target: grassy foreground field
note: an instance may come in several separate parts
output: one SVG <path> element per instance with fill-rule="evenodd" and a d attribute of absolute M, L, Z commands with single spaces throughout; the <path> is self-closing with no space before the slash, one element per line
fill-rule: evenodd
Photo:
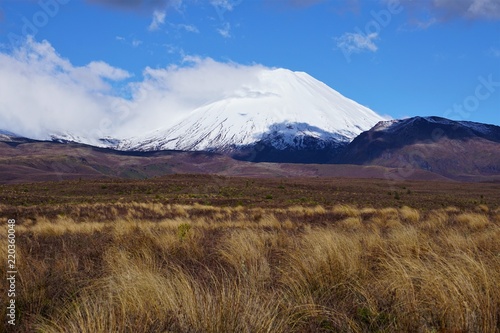
<path fill-rule="evenodd" d="M 13 193 L 0 208 L 2 218 L 17 218 L 16 234 L 18 269 L 17 296 L 18 324 L 13 330 L 2 322 L 4 331 L 27 332 L 361 332 L 499 332 L 500 325 L 500 207 L 491 202 L 476 202 L 479 191 L 485 193 L 482 199 L 494 201 L 490 195 L 495 188 L 472 187 L 468 197 L 458 195 L 456 205 L 443 199 L 445 207 L 435 207 L 426 202 L 427 192 L 419 193 L 420 184 L 404 185 L 411 193 L 403 193 L 402 185 L 398 185 L 403 198 L 394 198 L 394 194 L 380 193 L 382 204 L 368 204 L 352 192 L 352 203 L 294 203 L 292 181 L 283 185 L 287 193 L 278 198 L 274 181 L 270 181 L 267 189 L 254 190 L 254 198 L 235 198 L 243 204 L 227 201 L 224 193 L 211 197 L 193 198 L 201 192 L 184 188 L 178 197 L 168 197 L 168 191 L 136 196 L 128 200 L 116 198 L 114 192 L 124 190 L 117 184 L 97 184 L 96 188 L 107 193 L 101 197 L 86 190 L 70 196 L 58 191 L 58 183 L 29 186 L 25 201 L 16 196 L 21 187 L 1 187 L 0 194 Z M 47 187 L 55 194 L 50 203 L 43 203 L 36 194 Z M 0 257 L 7 258 L 6 231 L 1 234 Z M 237 180 L 223 186 L 236 189 L 248 180 Z M 406 196 L 414 198 L 417 208 L 402 203 Z M 308 187 L 299 183 L 300 195 L 308 195 Z M 4 283 L 0 299 L 5 300 Z M 195 202 L 211 199 L 211 204 Z M 7 308 L 2 305 L 2 319 Z M 374 182 L 364 188 L 377 187 Z"/>

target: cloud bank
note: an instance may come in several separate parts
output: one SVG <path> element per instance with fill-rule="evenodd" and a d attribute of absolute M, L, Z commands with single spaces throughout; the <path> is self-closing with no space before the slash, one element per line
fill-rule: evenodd
<path fill-rule="evenodd" d="M 426 11 L 441 19 L 451 19 L 459 17 L 476 20 L 489 19 L 500 20 L 500 1 L 496 0 L 392 0 L 379 0 L 381 3 L 398 2 L 405 7 L 412 8 L 416 11 Z M 89 3 L 102 4 L 118 8 L 135 9 L 134 10 L 143 8 L 152 9 L 164 9 L 171 6 L 178 8 L 187 0 L 85 0 Z M 312 6 L 323 3 L 330 3 L 336 6 L 345 6 L 346 2 L 350 6 L 355 6 L 362 5 L 363 1 L 357 0 L 347 0 L 343 1 L 335 0 L 272 0 L 275 2 L 289 6 L 302 8 Z M 211 4 L 215 7 L 225 11 L 230 11 L 243 0 L 209 0 Z"/>
<path fill-rule="evenodd" d="M 500 1 L 496 0 L 421 0 L 417 1 L 411 0 L 398 0 L 403 6 L 411 9 L 415 13 L 426 12 L 438 20 L 443 21 L 459 18 L 463 18 L 473 20 L 500 20 Z M 385 2 L 395 1 L 393 0 L 382 0 Z"/>
<path fill-rule="evenodd" d="M 110 110 L 106 108 L 118 98 L 113 93 L 112 82 L 124 80 L 130 77 L 130 73 L 101 62 L 92 62 L 82 67 L 77 67 L 59 56 L 52 46 L 47 42 L 36 43 L 32 38 L 28 38 L 24 44 L 10 54 L 0 53 L 0 127 L 25 136 L 40 139 L 46 138 L 48 131 L 63 131 L 70 129 L 82 134 L 99 127 L 99 122 Z"/>
<path fill-rule="evenodd" d="M 132 82 L 132 75 L 126 71 L 96 60 L 84 66 L 75 66 L 61 56 L 47 41 L 37 42 L 32 38 L 28 38 L 24 44 L 10 53 L 0 53 L 0 129 L 7 130 L 26 137 L 37 139 L 48 139 L 50 134 L 69 133 L 83 137 L 94 138 L 89 143 L 96 143 L 98 138 L 109 136 L 120 138 L 143 134 L 167 126 L 185 117 L 193 110 L 207 103 L 236 94 L 238 89 L 247 85 L 253 85 L 259 72 L 268 68 L 260 65 L 245 66 L 233 63 L 221 63 L 209 58 L 186 57 L 183 64 L 164 68 L 145 68 L 141 78 Z"/>
<path fill-rule="evenodd" d="M 85 0 L 89 3 L 94 4 L 99 4 L 106 5 L 117 8 L 138 10 L 136 9 L 158 9 L 162 8 L 163 9 L 170 5 L 177 6 L 182 3 L 182 0 Z"/>

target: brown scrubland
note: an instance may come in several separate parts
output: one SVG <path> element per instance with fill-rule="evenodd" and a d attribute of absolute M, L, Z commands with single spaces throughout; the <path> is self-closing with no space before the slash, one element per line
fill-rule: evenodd
<path fill-rule="evenodd" d="M 476 203 L 467 207 L 415 208 L 407 205 L 379 207 L 352 204 L 312 205 L 291 204 L 271 206 L 243 205 L 230 206 L 194 203 L 153 202 L 149 201 L 57 203 L 27 207 L 0 206 L 0 215 L 17 214 L 16 234 L 18 267 L 17 304 L 18 325 L 13 329 L 4 325 L 4 330 L 19 332 L 310 332 L 498 332 L 500 325 L 500 206 Z M 6 233 L 2 233 L 0 250 L 2 258 L 6 257 Z"/>

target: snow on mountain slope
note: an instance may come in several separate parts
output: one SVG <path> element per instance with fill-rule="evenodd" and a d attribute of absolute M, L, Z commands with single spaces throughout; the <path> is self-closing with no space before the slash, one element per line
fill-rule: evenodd
<path fill-rule="evenodd" d="M 284 69 L 262 69 L 254 83 L 245 86 L 235 87 L 234 91 L 223 98 L 206 104 L 194 110 L 181 121 L 170 126 L 166 126 L 144 136 L 122 140 L 117 148 L 123 150 L 203 150 L 226 151 L 239 147 L 251 145 L 261 141 L 266 141 L 276 149 L 303 148 L 305 138 L 313 138 L 316 143 L 345 143 L 350 141 L 360 133 L 369 129 L 377 123 L 385 119 L 369 109 L 343 96 L 323 83 L 302 72 L 294 72 Z"/>
<path fill-rule="evenodd" d="M 89 136 L 75 134 L 66 132 L 55 132 L 51 134 L 46 140 L 55 142 L 64 143 L 72 142 L 73 143 L 79 143 L 101 148 L 116 148 L 119 144 L 121 140 L 108 136 L 100 138 L 93 135 L 87 135 Z"/>
<path fill-rule="evenodd" d="M 16 134 L 9 131 L 3 130 L 0 129 L 0 140 L 3 141 L 12 141 L 12 139 L 16 137 L 20 137 L 20 136 Z"/>
<path fill-rule="evenodd" d="M 495 137 L 498 137 L 498 126 L 494 125 L 467 121 L 455 121 L 453 120 L 435 116 L 422 117 L 417 116 L 409 118 L 384 121 L 378 123 L 373 127 L 372 131 L 379 132 L 393 133 L 407 129 L 410 125 L 417 126 L 421 126 L 426 123 L 435 125 L 436 126 L 453 128 L 457 132 L 458 130 L 465 131 L 471 131 L 468 135 L 472 134 L 495 141 Z"/>

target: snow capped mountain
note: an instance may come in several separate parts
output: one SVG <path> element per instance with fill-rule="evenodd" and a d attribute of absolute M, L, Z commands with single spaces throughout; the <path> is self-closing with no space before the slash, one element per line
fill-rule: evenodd
<path fill-rule="evenodd" d="M 227 152 L 261 143 L 278 150 L 311 148 L 318 149 L 339 145 L 345 145 L 362 132 L 369 129 L 384 118 L 367 108 L 343 96 L 323 83 L 302 72 L 294 72 L 284 69 L 262 69 L 251 84 L 235 87 L 233 92 L 221 99 L 215 100 L 196 109 L 179 122 L 166 126 L 146 135 L 122 140 L 116 148 L 122 150 L 183 150 L 196 151 L 203 150 Z"/>
<path fill-rule="evenodd" d="M 473 136 L 477 136 L 496 141 L 500 140 L 498 129 L 499 127 L 495 125 L 466 121 L 456 121 L 436 116 L 424 117 L 416 116 L 416 117 L 383 121 L 378 122 L 371 130 L 373 132 L 383 132 L 388 133 L 409 132 L 409 128 L 417 128 L 416 133 L 421 133 L 423 127 L 439 128 L 441 130 L 448 128 L 452 129 L 449 134 L 454 136 L 463 138 Z"/>
<path fill-rule="evenodd" d="M 3 141 L 11 141 L 13 138 L 18 137 L 20 136 L 16 134 L 5 130 L 0 130 L 0 140 Z"/>
<path fill-rule="evenodd" d="M 118 139 L 107 136 L 102 138 L 96 138 L 92 136 L 77 135 L 72 133 L 66 133 L 56 132 L 49 135 L 48 141 L 63 143 L 70 143 L 68 142 L 76 143 L 80 143 L 96 147 L 103 148 L 116 148 L 120 144 L 120 140 Z"/>
<path fill-rule="evenodd" d="M 385 119 L 371 110 L 342 95 L 304 72 L 294 72 L 284 69 L 271 69 L 263 67 L 253 69 L 234 81 L 234 87 L 230 84 L 225 84 L 220 90 L 218 85 L 211 94 L 204 93 L 203 102 L 185 110 L 184 116 L 167 124 L 159 122 L 157 130 L 129 138 L 128 133 L 141 133 L 143 129 L 131 122 L 132 126 L 121 135 L 111 132 L 105 137 L 100 137 L 100 131 L 83 128 L 77 133 L 52 130 L 45 138 L 37 138 L 61 143 L 74 142 L 99 147 L 128 151 L 147 151 L 170 150 L 221 152 L 240 159 L 255 161 L 317 163 L 329 163 L 337 153 L 357 136 Z M 166 113 L 171 112 L 172 106 L 165 105 Z"/>

